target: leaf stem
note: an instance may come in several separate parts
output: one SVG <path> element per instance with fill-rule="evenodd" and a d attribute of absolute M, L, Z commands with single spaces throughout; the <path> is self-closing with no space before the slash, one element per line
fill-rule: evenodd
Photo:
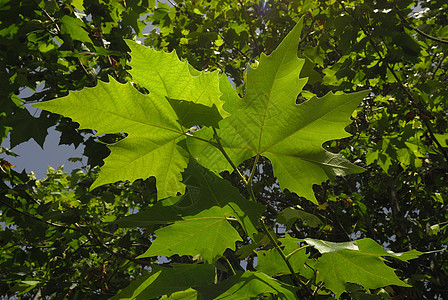
<path fill-rule="evenodd" d="M 236 274 L 236 273 L 232 265 L 226 256 L 223 255 L 222 257 L 224 258 L 229 266 L 231 271 L 234 277 Z"/>
<path fill-rule="evenodd" d="M 312 292 L 307 285 L 298 278 L 297 277 L 295 272 L 287 257 L 274 238 L 268 229 L 265 222 L 265 217 L 261 217 L 261 221 L 263 228 L 271 242 L 273 243 L 276 250 L 278 252 L 285 262 L 288 268 L 291 273 L 291 278 L 293 282 L 296 286 L 302 286 L 307 292 L 310 296 L 314 296 Z"/>
<path fill-rule="evenodd" d="M 218 149 L 219 149 L 229 163 L 232 167 L 237 173 L 239 175 L 246 186 L 248 185 L 248 182 L 244 176 L 230 158 L 226 152 L 220 141 L 221 138 L 219 137 L 215 128 L 213 126 L 214 136 L 216 143 L 214 143 L 208 142 L 210 143 Z"/>
<path fill-rule="evenodd" d="M 291 254 L 286 255 L 286 259 L 289 260 L 292 256 L 293 255 L 298 252 L 308 247 L 309 247 L 309 245 L 306 245 L 302 246 L 296 249 L 290 253 Z"/>
<path fill-rule="evenodd" d="M 253 201 L 256 201 L 256 198 L 253 189 L 253 185 L 252 185 L 255 172 L 256 168 L 257 167 L 260 155 L 258 154 L 257 154 L 248 180 L 246 186 Z"/>

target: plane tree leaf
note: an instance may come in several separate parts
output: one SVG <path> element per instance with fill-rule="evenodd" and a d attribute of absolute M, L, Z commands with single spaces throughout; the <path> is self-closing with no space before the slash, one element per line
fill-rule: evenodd
<path fill-rule="evenodd" d="M 228 222 L 233 220 L 239 223 L 243 230 L 250 236 L 257 232 L 256 224 L 264 208 L 261 204 L 251 202 L 240 195 L 239 191 L 228 182 L 192 161 L 183 174 L 183 182 L 186 186 L 188 191 L 184 196 L 162 200 L 145 210 L 117 221 L 120 225 L 133 227 L 137 226 L 144 227 L 160 224 L 167 226 L 155 231 L 156 237 L 151 246 L 141 257 L 183 255 L 200 256 L 207 261 L 212 261 L 223 253 L 227 248 L 235 249 L 235 242 L 241 239 L 239 232 Z"/>
<path fill-rule="evenodd" d="M 293 238 L 286 234 L 286 237 L 278 239 L 281 244 L 282 251 L 289 257 L 289 262 L 295 272 L 307 278 L 312 278 L 314 275 L 312 268 L 315 263 L 315 260 L 310 259 L 305 249 L 300 249 L 299 243 L 304 241 L 299 239 Z M 291 273 L 285 262 L 276 249 L 271 249 L 269 250 L 264 250 L 256 251 L 257 255 L 257 270 L 271 276 L 277 276 L 291 274 Z"/>
<path fill-rule="evenodd" d="M 129 71 L 134 80 L 147 89 L 157 97 L 167 97 L 174 99 L 183 100 L 210 107 L 215 105 L 222 117 L 228 116 L 228 113 L 223 110 L 223 102 L 220 98 L 219 87 L 219 75 L 217 71 L 209 73 L 197 71 L 185 61 L 180 61 L 175 51 L 168 53 L 162 51 L 158 51 L 144 46 L 133 41 L 127 40 L 126 42 L 131 50 L 131 55 L 132 59 L 129 65 L 133 68 Z"/>
<path fill-rule="evenodd" d="M 112 300 L 139 299 L 151 299 L 165 295 L 174 293 L 185 290 L 191 287 L 195 287 L 209 284 L 213 282 L 214 276 L 214 266 L 207 264 L 171 264 L 171 267 L 166 267 L 152 266 L 152 271 L 150 275 L 140 277 L 112 298 Z"/>
<path fill-rule="evenodd" d="M 272 278 L 261 272 L 254 272 L 246 271 L 246 272 L 238 274 L 216 285 L 195 288 L 198 292 L 199 296 L 202 296 L 202 299 L 224 299 L 228 300 L 235 299 L 251 299 L 263 295 L 277 295 L 278 299 L 296 299 L 295 292 L 298 289 L 294 287 Z"/>
<path fill-rule="evenodd" d="M 299 209 L 295 209 L 291 207 L 288 207 L 283 210 L 279 213 L 277 218 L 278 222 L 279 222 L 286 225 L 287 229 L 290 229 L 294 223 L 297 219 L 301 219 L 305 224 L 311 227 L 317 227 L 321 225 L 322 221 L 315 215 Z"/>
<path fill-rule="evenodd" d="M 309 239 L 305 239 L 306 242 L 316 248 L 322 255 L 317 261 L 315 266 L 318 271 L 317 280 L 323 281 L 328 289 L 335 293 L 338 298 L 346 289 L 346 283 L 356 283 L 360 284 L 365 288 L 370 289 L 393 285 L 409 287 L 409 285 L 400 280 L 395 273 L 393 268 L 386 265 L 382 256 L 394 257 L 403 260 L 407 260 L 415 258 L 422 253 L 415 250 L 403 253 L 396 253 L 385 251 L 382 246 L 370 239 L 363 239 L 352 242 L 336 243 L 319 240 Z"/>
<path fill-rule="evenodd" d="M 124 180 L 133 181 L 140 178 L 155 176 L 158 193 L 158 198 L 162 198 L 175 195 L 179 192 L 184 192 L 184 185 L 180 183 L 181 173 L 188 163 L 188 154 L 176 144 L 183 139 L 185 131 L 178 122 L 176 114 L 165 97 L 155 97 L 151 95 L 144 95 L 137 91 L 130 83 L 121 84 L 112 79 L 109 83 L 99 82 L 96 87 L 70 92 L 68 96 L 33 105 L 36 107 L 69 117 L 80 124 L 81 128 L 89 128 L 97 130 L 98 134 L 116 133 L 125 132 L 127 137 L 115 144 L 107 146 L 111 149 L 111 155 L 105 159 L 105 163 L 99 176 L 92 186 L 94 188 L 103 184 Z"/>
<path fill-rule="evenodd" d="M 321 146 L 325 141 L 343 138 L 348 136 L 344 129 L 350 122 L 350 116 L 367 92 L 335 95 L 331 92 L 321 98 L 313 98 L 296 106 L 296 98 L 306 83 L 306 78 L 299 78 L 299 74 L 304 64 L 304 60 L 297 57 L 297 48 L 303 23 L 300 21 L 270 56 L 262 54 L 257 68 L 252 70 L 247 77 L 246 93 L 243 99 L 235 101 L 236 105 L 230 117 L 220 121 L 218 133 L 222 145 L 232 161 L 237 165 L 254 156 L 265 156 L 272 162 L 275 175 L 282 189 L 288 189 L 317 203 L 311 185 L 342 175 L 359 172 L 363 169 L 354 165 L 340 155 L 325 151 Z M 200 141 L 190 140 L 189 149 L 198 161 L 209 168 L 217 171 L 232 170 L 228 163 L 218 163 L 222 154 L 216 149 Z M 210 129 L 196 133 L 202 138 L 213 139 Z M 226 87 L 220 90 L 224 93 L 234 93 Z M 223 95 L 223 98 L 234 98 L 234 96 Z"/>

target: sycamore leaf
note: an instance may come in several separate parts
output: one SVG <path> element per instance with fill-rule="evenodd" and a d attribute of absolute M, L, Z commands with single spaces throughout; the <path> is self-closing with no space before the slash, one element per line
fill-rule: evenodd
<path fill-rule="evenodd" d="M 303 240 L 309 244 L 309 245 L 314 247 L 316 249 L 322 254 L 327 253 L 336 252 L 343 249 L 354 250 L 359 250 L 357 243 L 357 242 L 353 241 L 345 242 L 332 242 L 315 239 L 307 238 Z"/>
<path fill-rule="evenodd" d="M 0 122 L 0 126 L 5 126 L 13 128 L 10 135 L 10 147 L 12 148 L 16 146 L 33 138 L 39 146 L 43 149 L 45 139 L 48 134 L 48 128 L 54 125 L 55 121 L 54 118 L 49 118 L 46 114 L 42 114 L 36 118 L 30 114 L 28 110 L 24 108 L 22 109 L 18 108 L 11 114 L 6 115 Z"/>
<path fill-rule="evenodd" d="M 211 261 L 222 254 L 227 248 L 235 249 L 235 242 L 241 239 L 236 229 L 229 224 L 229 220 L 238 221 L 246 233 L 252 237 L 257 231 L 256 224 L 264 208 L 261 204 L 252 202 L 242 197 L 237 189 L 231 186 L 229 182 L 222 179 L 194 162 L 191 162 L 183 174 L 183 182 L 187 187 L 188 192 L 184 196 L 160 201 L 153 206 L 136 214 L 117 221 L 120 225 L 135 227 L 135 226 L 144 227 L 159 224 L 165 224 L 170 225 L 155 231 L 157 237 L 153 242 L 151 246 L 141 257 L 183 255 L 200 256 L 206 261 Z"/>
<path fill-rule="evenodd" d="M 180 61 L 175 52 L 168 53 L 152 49 L 139 44 L 133 41 L 127 40 L 126 42 L 131 50 L 131 55 L 132 59 L 129 65 L 133 68 L 129 71 L 134 80 L 147 89 L 156 97 L 167 97 L 173 99 L 183 100 L 210 107 L 215 105 L 222 117 L 228 116 L 228 113 L 223 110 L 223 102 L 220 98 L 219 87 L 219 75 L 217 71 L 209 73 L 196 71 L 186 62 Z"/>
<path fill-rule="evenodd" d="M 242 240 L 238 233 L 229 223 L 224 217 L 216 217 L 219 213 L 219 208 L 211 208 L 211 209 L 194 217 L 188 218 L 181 222 L 177 222 L 172 225 L 165 227 L 155 231 L 157 237 L 148 250 L 143 254 L 138 257 L 141 258 L 159 256 L 165 256 L 169 257 L 176 254 L 181 255 L 189 255 L 195 258 L 201 258 L 207 262 L 211 262 L 223 254 L 227 248 L 235 250 L 235 242 Z"/>
<path fill-rule="evenodd" d="M 251 272 L 247 271 L 243 273 L 240 273 L 218 284 L 205 287 L 200 287 L 196 288 L 200 296 L 203 296 L 199 299 L 222 299 L 229 300 L 233 299 L 237 300 L 242 299 L 252 299 L 262 295 L 277 295 L 279 299 L 283 299 L 287 300 L 292 299 L 296 299 L 295 292 L 296 288 L 270 277 L 263 273 L 259 272 Z"/>
<path fill-rule="evenodd" d="M 83 23 L 80 19 L 68 16 L 69 15 L 65 15 L 60 19 L 61 23 L 61 33 L 64 34 L 68 34 L 72 40 L 78 40 L 85 43 L 92 43 L 92 42 L 87 32 L 83 27 Z"/>
<path fill-rule="evenodd" d="M 311 227 L 317 227 L 321 225 L 322 221 L 316 216 L 315 215 L 299 209 L 295 209 L 291 207 L 288 207 L 281 211 L 278 215 L 277 221 L 283 224 L 285 224 L 287 229 L 290 229 L 294 223 L 297 219 L 301 219 L 305 224 Z"/>
<path fill-rule="evenodd" d="M 149 275 L 140 277 L 129 285 L 129 286 L 122 290 L 115 296 L 111 298 L 112 300 L 139 299 L 152 299 L 163 295 L 167 295 L 193 287 L 207 285 L 213 282 L 214 276 L 214 266 L 206 264 L 190 264 L 186 265 L 173 263 L 170 268 L 164 267 L 152 266 L 152 273 Z"/>
<path fill-rule="evenodd" d="M 374 241 L 370 239 L 362 239 L 355 242 L 334 243 L 325 241 L 310 239 L 305 239 L 306 242 L 319 250 L 322 254 L 315 266 L 318 271 L 317 280 L 325 283 L 327 288 L 334 292 L 337 298 L 346 290 L 346 283 L 356 283 L 360 284 L 365 288 L 370 289 L 393 285 L 409 287 L 409 285 L 400 280 L 394 272 L 394 269 L 387 266 L 384 262 L 383 256 L 390 256 L 398 259 L 405 260 L 416 258 L 422 253 L 415 250 L 403 253 L 395 253 L 386 251 Z"/>
<path fill-rule="evenodd" d="M 289 261 L 294 271 L 304 277 L 311 278 L 315 275 L 311 267 L 315 264 L 314 260 L 308 258 L 309 255 L 306 253 L 306 249 L 296 250 L 300 248 L 299 242 L 303 242 L 303 240 L 293 238 L 286 234 L 287 236 L 278 240 L 281 244 L 282 249 L 287 256 L 289 255 Z M 257 255 L 257 270 L 271 276 L 277 276 L 291 274 L 291 273 L 285 262 L 276 249 L 266 250 L 256 251 Z"/>
<path fill-rule="evenodd" d="M 192 288 L 190 288 L 184 291 L 181 291 L 173 293 L 170 295 L 169 296 L 165 295 L 160 298 L 160 300 L 197 300 L 198 298 L 197 291 Z"/>
<path fill-rule="evenodd" d="M 113 145 L 108 146 L 111 150 L 111 155 L 105 159 L 105 163 L 98 178 L 94 183 L 91 188 L 121 180 L 133 181 L 140 178 L 155 176 L 159 198 L 163 198 L 184 192 L 184 185 L 180 183 L 181 173 L 188 163 L 188 156 L 182 147 L 176 144 L 183 139 L 185 131 L 178 122 L 176 114 L 165 97 L 159 98 L 139 93 L 131 84 L 121 84 L 112 79 L 109 83 L 99 82 L 96 87 L 70 92 L 69 96 L 33 105 L 36 107 L 69 117 L 80 124 L 80 129 L 89 128 L 97 130 L 98 134 L 116 133 L 123 132 L 129 134 L 126 138 Z"/>
<path fill-rule="evenodd" d="M 313 98 L 299 105 L 294 102 L 306 83 L 306 79 L 298 77 L 305 60 L 297 58 L 297 48 L 303 23 L 300 21 L 270 56 L 262 54 L 258 67 L 249 72 L 244 99 L 235 100 L 235 92 L 226 87 L 221 89 L 221 93 L 231 93 L 231 95 L 223 95 L 223 98 L 230 98 L 235 104 L 230 117 L 220 121 L 218 135 L 225 150 L 233 162 L 237 165 L 254 156 L 266 156 L 272 163 L 274 172 L 282 189 L 288 189 L 317 203 L 312 188 L 312 184 L 319 184 L 328 179 L 332 179 L 336 176 L 364 171 L 341 156 L 326 151 L 321 147 L 325 141 L 343 138 L 348 136 L 344 129 L 350 122 L 350 116 L 367 92 L 337 95 L 330 93 L 321 98 Z M 222 159 L 222 154 L 215 148 L 201 141 L 188 140 L 189 151 L 203 165 L 216 171 L 232 170 L 229 164 Z M 213 139 L 212 131 L 206 128 L 194 134 L 204 139 Z"/>

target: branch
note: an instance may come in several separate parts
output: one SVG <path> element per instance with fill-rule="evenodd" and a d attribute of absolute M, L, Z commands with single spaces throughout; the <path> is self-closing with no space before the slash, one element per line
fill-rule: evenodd
<path fill-rule="evenodd" d="M 90 232 L 92 233 L 92 236 L 85 234 L 85 236 L 91 240 L 92 240 L 96 241 L 97 245 L 98 245 L 106 251 L 112 255 L 118 257 L 128 260 L 140 265 L 146 266 L 153 265 L 153 263 L 147 261 L 134 258 L 123 253 L 117 252 L 105 244 L 101 242 L 101 241 L 96 234 L 91 226 L 89 225 Z"/>
<path fill-rule="evenodd" d="M 408 20 L 401 15 L 399 8 L 395 4 L 395 8 L 397 12 L 397 14 L 402 22 L 404 22 L 406 27 L 410 29 L 415 31 L 421 35 L 431 40 L 444 44 L 448 44 L 448 40 L 445 40 L 441 38 L 432 36 L 424 32 L 417 28 L 412 26 Z"/>
<path fill-rule="evenodd" d="M 74 227 L 67 226 L 55 223 L 45 220 L 42 219 L 38 217 L 23 211 L 17 209 L 8 203 L 7 203 L 0 199 L 0 203 L 8 207 L 14 211 L 20 214 L 33 219 L 51 226 L 64 229 L 77 231 L 79 232 L 80 231 L 78 228 Z"/>
<path fill-rule="evenodd" d="M 407 27 L 413 30 L 427 38 L 434 41 L 444 44 L 448 44 L 448 40 L 446 40 L 426 34 L 426 33 L 415 27 L 413 27 L 409 25 L 407 25 Z"/>

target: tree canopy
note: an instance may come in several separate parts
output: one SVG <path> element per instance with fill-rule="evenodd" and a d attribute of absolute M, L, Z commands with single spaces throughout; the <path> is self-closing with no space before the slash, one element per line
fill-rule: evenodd
<path fill-rule="evenodd" d="M 441 299 L 448 298 L 447 228 L 448 120 L 448 2 L 439 0 L 423 1 L 310 0 L 284 1 L 209 0 L 187 1 L 109 0 L 0 0 L 0 40 L 2 84 L 0 91 L 0 248 L 0 293 L 4 298 L 112 299 Z M 71 172 L 50 168 L 45 179 L 36 179 L 30 169 L 20 170 L 7 161 L 17 145 L 32 139 L 42 147 L 51 126 L 62 133 L 59 144 L 82 145 L 89 165 Z M 32 90 L 31 96 L 24 97 L 23 90 Z M 10 148 L 2 142 L 9 136 Z"/>

